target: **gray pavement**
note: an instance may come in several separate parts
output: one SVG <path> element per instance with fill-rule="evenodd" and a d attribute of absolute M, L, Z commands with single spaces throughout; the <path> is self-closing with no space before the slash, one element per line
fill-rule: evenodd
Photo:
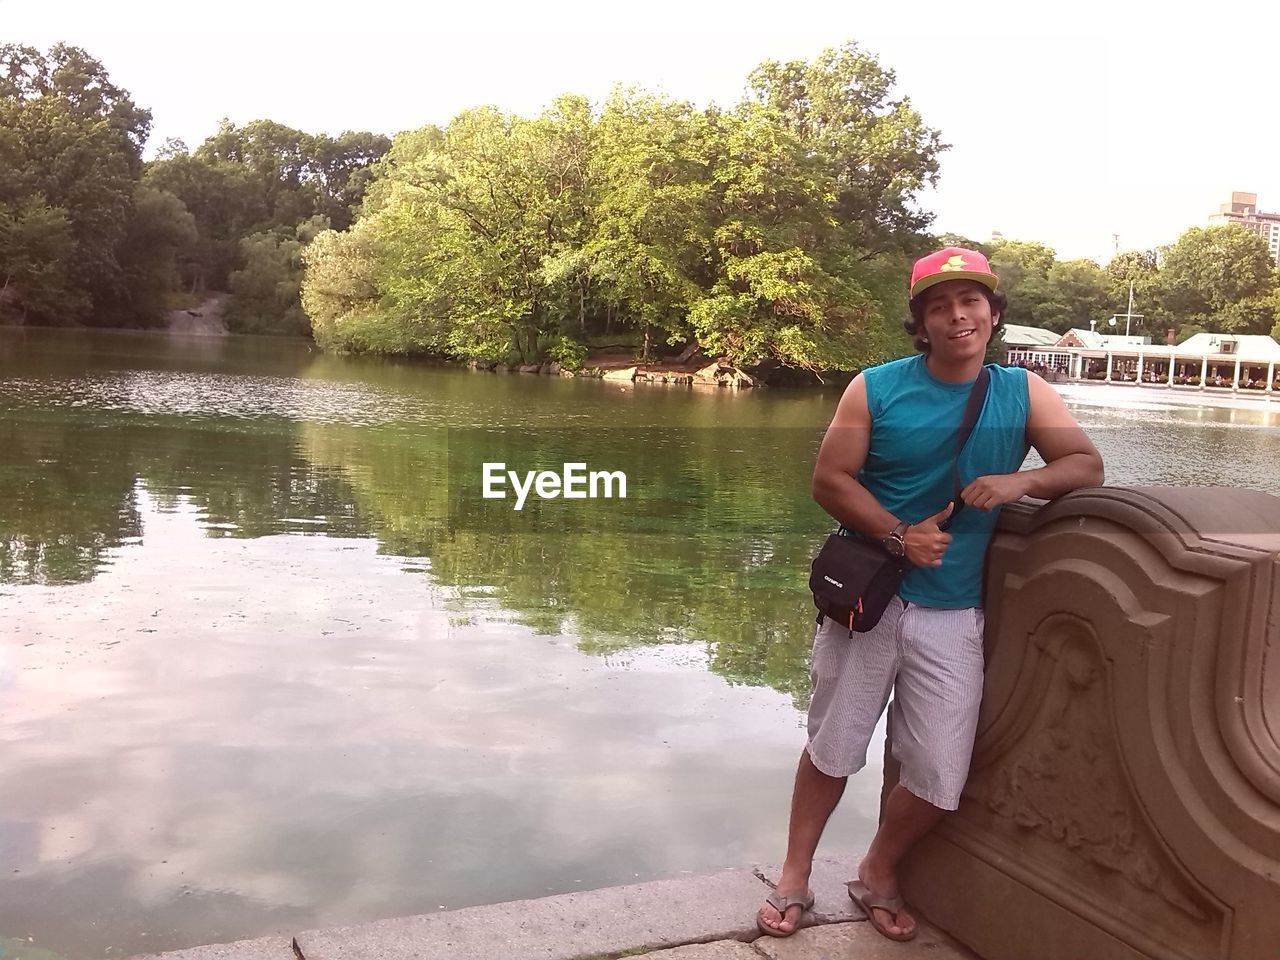
<path fill-rule="evenodd" d="M 803 920 L 806 927 L 788 939 L 759 936 L 754 915 L 777 875 L 777 867 L 740 869 L 537 899 L 463 909 L 348 926 L 149 955 L 145 960 L 347 960 L 598 960 L 645 955 L 660 960 L 806 960 L 836 956 L 860 960 L 972 960 L 973 955 L 927 924 L 910 944 L 893 943 L 878 935 L 848 898 L 844 885 L 849 868 L 848 862 L 817 861 L 812 880 L 816 908 Z"/>

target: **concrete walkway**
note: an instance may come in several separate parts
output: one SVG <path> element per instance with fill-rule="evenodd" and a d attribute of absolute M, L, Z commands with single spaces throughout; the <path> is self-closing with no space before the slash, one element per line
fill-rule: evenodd
<path fill-rule="evenodd" d="M 646 956 L 659 960 L 808 960 L 836 957 L 856 960 L 974 960 L 974 955 L 925 923 L 915 941 L 902 945 L 879 936 L 849 899 L 844 886 L 849 868 L 848 862 L 817 861 L 813 876 L 816 909 L 805 918 L 809 927 L 786 939 L 761 936 L 754 925 L 755 913 L 777 875 L 777 867 L 734 870 L 579 893 L 416 916 L 184 950 L 147 957 L 169 960 L 580 960 Z"/>

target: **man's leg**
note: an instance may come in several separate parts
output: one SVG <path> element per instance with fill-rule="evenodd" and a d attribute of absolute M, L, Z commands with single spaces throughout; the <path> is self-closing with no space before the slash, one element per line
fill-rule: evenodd
<path fill-rule="evenodd" d="M 878 832 L 858 869 L 858 878 L 876 895 L 891 898 L 899 896 L 896 868 L 906 853 L 940 821 L 946 812 L 956 809 L 968 772 L 983 684 L 983 641 L 984 619 L 981 611 L 973 608 L 949 610 L 913 606 L 903 615 L 902 634 L 904 653 L 898 672 L 890 727 L 894 754 L 902 764 L 899 784 L 888 794 Z M 875 909 L 876 919 L 894 933 L 908 933 L 915 927 L 915 919 L 904 909 L 894 916 L 888 911 Z"/>
<path fill-rule="evenodd" d="M 858 867 L 858 878 L 876 895 L 893 898 L 899 895 L 896 877 L 897 865 L 906 853 L 941 820 L 946 811 L 916 796 L 899 784 L 894 787 L 886 801 L 882 821 L 870 847 Z M 885 924 L 893 934 L 908 933 L 915 925 L 915 921 L 906 910 L 900 911 L 896 917 L 888 911 L 876 908 L 877 920 Z"/>
<path fill-rule="evenodd" d="M 805 897 L 818 841 L 845 788 L 847 776 L 864 766 L 868 743 L 889 699 L 896 657 L 896 630 L 904 605 L 895 597 L 874 629 L 851 640 L 847 629 L 828 619 L 816 630 L 810 663 L 812 693 L 808 721 L 809 743 L 800 759 L 793 791 L 786 858 L 776 887 L 779 895 Z M 785 919 L 767 903 L 759 909 L 758 922 L 782 933 L 791 933 L 801 916 L 800 907 L 789 908 Z M 824 773 L 813 761 L 813 755 L 833 774 Z"/>
<path fill-rule="evenodd" d="M 779 895 L 803 898 L 808 890 L 813 861 L 821 835 L 846 786 L 847 777 L 830 777 L 814 767 L 807 748 L 802 754 L 797 770 L 791 806 L 786 858 L 776 888 Z M 800 906 L 789 906 L 785 918 L 768 903 L 760 908 L 759 920 L 768 927 L 787 933 L 793 930 L 801 915 Z"/>

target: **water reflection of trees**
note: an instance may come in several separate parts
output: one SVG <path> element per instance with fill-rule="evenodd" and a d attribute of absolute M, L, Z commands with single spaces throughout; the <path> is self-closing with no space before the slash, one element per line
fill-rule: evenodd
<path fill-rule="evenodd" d="M 341 469 L 315 465 L 297 452 L 293 423 L 251 424 L 229 436 L 226 426 L 204 430 L 186 425 L 166 431 L 164 453 L 140 469 L 161 508 L 174 509 L 180 498 L 196 507 L 210 537 L 256 537 L 284 533 L 318 534 L 345 537 L 370 536 L 371 526 L 357 508 L 352 491 Z"/>
<path fill-rule="evenodd" d="M 801 699 L 812 612 L 803 583 L 809 555 L 827 523 L 807 496 L 807 473 L 817 432 L 803 429 L 747 433 L 735 430 L 455 431 L 298 423 L 265 419 L 232 423 L 194 418 L 114 417 L 98 412 L 56 418 L 9 416 L 0 421 L 0 582 L 62 584 L 87 582 L 111 559 L 112 551 L 145 537 L 142 491 L 156 510 L 194 509 L 210 537 L 255 537 L 288 532 L 353 537 L 376 535 L 385 554 L 429 558 L 431 580 L 456 592 L 459 616 L 512 616 L 540 633 L 573 632 L 587 652 L 610 653 L 639 645 L 682 643 L 701 646 L 712 670 L 736 683 L 767 684 Z M 480 462 L 504 459 L 512 468 L 555 467 L 570 459 L 626 472 L 633 486 L 627 501 L 536 501 L 515 513 L 510 502 L 479 498 Z"/>
<path fill-rule="evenodd" d="M 386 553 L 429 557 L 432 580 L 458 590 L 461 612 L 473 616 L 493 603 L 537 632 L 575 632 L 584 650 L 606 653 L 634 646 L 677 642 L 703 645 L 714 672 L 738 683 L 767 684 L 801 699 L 806 694 L 805 665 L 813 610 L 804 585 L 809 557 L 827 522 L 808 497 L 807 478 L 817 431 L 670 430 L 636 431 L 441 431 L 409 433 L 389 428 L 352 428 L 313 425 L 303 428 L 302 448 L 317 463 L 343 465 L 362 508 L 377 516 L 378 534 Z M 503 461 L 513 468 L 554 467 L 574 458 L 626 472 L 634 487 L 628 500 L 529 501 L 519 513 L 507 502 L 480 499 L 480 462 Z"/>
<path fill-rule="evenodd" d="M 359 512 L 345 476 L 340 469 L 314 465 L 297 452 L 293 424 L 254 423 L 229 436 L 227 427 L 173 418 L 163 421 L 12 417 L 0 421 L 0 582 L 63 584 L 87 582 L 109 561 L 111 551 L 146 535 L 138 501 L 141 485 L 160 510 L 176 510 L 184 503 L 194 506 L 211 537 L 253 537 L 288 532 L 368 537 L 371 527 Z"/>
<path fill-rule="evenodd" d="M 0 420 L 0 533 L 0 582 L 60 584 L 82 582 L 91 578 L 108 551 L 143 533 L 134 490 L 134 475 L 124 455 L 99 460 L 91 468 L 69 453 L 82 450 L 91 435 L 83 428 L 61 423 L 22 424 L 6 417 Z M 124 451 L 119 438 L 112 438 L 117 452 Z"/>

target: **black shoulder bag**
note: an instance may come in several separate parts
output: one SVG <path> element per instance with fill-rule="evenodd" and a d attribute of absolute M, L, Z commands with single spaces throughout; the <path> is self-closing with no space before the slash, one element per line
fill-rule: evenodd
<path fill-rule="evenodd" d="M 906 559 L 892 556 L 879 541 L 869 539 L 842 525 L 835 533 L 830 534 L 812 562 L 809 583 L 818 612 L 818 623 L 826 616 L 848 626 L 850 634 L 869 631 L 877 624 L 910 565 Z M 984 365 L 971 388 L 957 436 L 953 483 L 953 512 L 939 527 L 946 530 L 964 505 L 960 497 L 958 458 L 973 429 L 987 393 L 989 373 Z"/>

